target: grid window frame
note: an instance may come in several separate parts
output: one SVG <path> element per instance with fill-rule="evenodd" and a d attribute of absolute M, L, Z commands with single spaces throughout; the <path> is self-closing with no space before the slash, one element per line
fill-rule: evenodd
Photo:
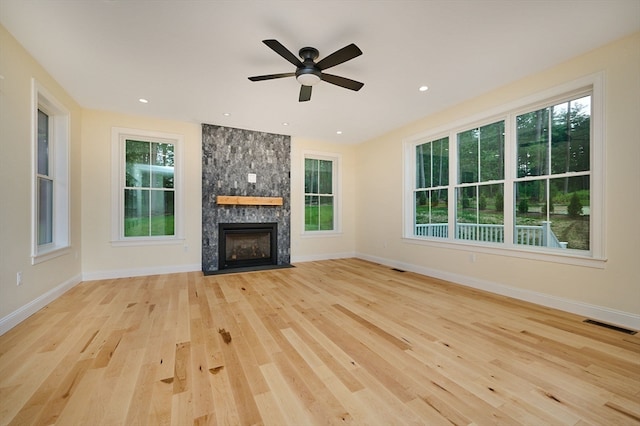
<path fill-rule="evenodd" d="M 408 243 L 443 247 L 517 257 L 602 268 L 606 261 L 606 242 L 604 196 L 605 160 L 605 145 L 603 128 L 604 114 L 603 73 L 597 73 L 532 95 L 455 122 L 406 139 L 404 143 L 403 240 Z M 591 96 L 590 137 L 590 169 L 569 175 L 588 175 L 590 195 L 589 248 L 578 250 L 569 249 L 563 250 L 540 247 L 527 247 L 516 243 L 516 193 L 515 184 L 518 179 L 516 167 L 517 161 L 517 148 L 514 144 L 516 129 L 516 118 L 519 114 L 585 96 Z M 414 147 L 436 137 L 449 136 L 450 146 L 450 182 L 457 182 L 448 186 L 450 200 L 455 200 L 456 187 L 468 185 L 458 183 L 458 160 L 457 145 L 454 141 L 458 133 L 502 119 L 505 119 L 504 180 L 488 181 L 503 184 L 504 220 L 502 242 L 456 240 L 456 209 L 450 208 L 448 239 L 416 235 L 413 210 L 416 173 Z"/>

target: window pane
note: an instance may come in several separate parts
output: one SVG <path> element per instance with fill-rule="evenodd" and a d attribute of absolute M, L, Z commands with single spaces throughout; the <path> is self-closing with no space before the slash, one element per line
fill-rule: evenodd
<path fill-rule="evenodd" d="M 150 236 L 150 191 L 139 189 L 125 189 L 124 194 L 124 237 L 146 236 Z"/>
<path fill-rule="evenodd" d="M 37 139 L 37 173 L 45 176 L 49 176 L 49 116 L 40 110 L 38 110 Z"/>
<path fill-rule="evenodd" d="M 432 186 L 431 175 L 431 143 L 427 143 L 416 146 L 416 188 L 428 188 Z"/>
<path fill-rule="evenodd" d="M 37 233 L 38 237 L 38 245 L 49 244 L 53 242 L 53 182 L 48 179 L 38 178 L 38 203 L 37 207 L 38 221 L 38 229 Z"/>
<path fill-rule="evenodd" d="M 319 199 L 319 218 L 318 218 L 320 230 L 334 230 L 334 219 L 333 200 L 333 196 L 320 196 Z"/>
<path fill-rule="evenodd" d="M 556 236 L 561 244 L 566 244 L 566 248 L 581 250 L 590 250 L 590 195 L 589 176 L 580 176 L 578 177 L 550 179 L 549 183 L 551 196 L 551 202 L 548 207 L 551 233 Z"/>
<path fill-rule="evenodd" d="M 444 186 L 448 185 L 449 169 L 449 146 L 449 138 L 447 137 L 431 142 L 432 148 L 432 161 L 433 165 L 432 172 L 432 186 Z"/>
<path fill-rule="evenodd" d="M 429 142 L 416 146 L 416 188 L 426 188 L 438 186 L 446 186 L 448 183 L 448 167 L 449 163 L 448 152 L 448 138 L 444 138 L 431 142 Z"/>
<path fill-rule="evenodd" d="M 515 212 L 516 218 L 515 222 L 514 243 L 524 245 L 533 246 L 560 247 L 553 242 L 558 240 L 549 231 L 549 220 L 547 212 L 547 188 L 548 180 L 544 179 L 516 183 L 515 190 Z"/>
<path fill-rule="evenodd" d="M 480 154 L 480 169 L 479 173 L 480 177 L 479 181 L 484 182 L 492 180 L 500 180 L 504 179 L 504 122 L 500 121 L 480 128 L 478 141 Z"/>
<path fill-rule="evenodd" d="M 551 165 L 553 174 L 580 171 L 586 171 L 590 169 L 590 96 L 556 105 L 552 109 Z"/>
<path fill-rule="evenodd" d="M 319 168 L 319 194 L 333 194 L 333 184 L 332 179 L 333 175 L 332 170 L 333 161 L 319 160 L 318 164 Z"/>
<path fill-rule="evenodd" d="M 458 146 L 459 168 L 458 183 L 469 183 L 478 182 L 478 147 L 479 129 L 472 129 L 458 134 Z"/>
<path fill-rule="evenodd" d="M 173 144 L 169 144 L 151 143 L 151 165 L 152 187 L 155 188 L 174 188 L 174 148 Z"/>
<path fill-rule="evenodd" d="M 152 236 L 165 236 L 174 235 L 174 191 L 169 191 L 155 190 L 150 192 L 151 197 L 150 204 L 150 231 Z"/>
<path fill-rule="evenodd" d="M 319 197 L 315 196 L 305 196 L 305 230 L 319 230 Z"/>
<path fill-rule="evenodd" d="M 306 158 L 305 161 L 305 193 L 318 193 L 318 166 L 319 160 Z"/>
<path fill-rule="evenodd" d="M 419 236 L 437 237 L 446 238 L 448 235 L 448 220 L 447 189 L 438 189 L 440 190 L 420 191 L 416 191 L 415 196 L 415 216 L 414 214 L 415 222 L 414 235 Z"/>
<path fill-rule="evenodd" d="M 150 162 L 150 142 L 126 140 L 126 187 L 144 187 L 148 188 L 150 185 L 150 177 L 151 173 Z"/>
<path fill-rule="evenodd" d="M 504 242 L 504 231 L 503 184 L 495 184 L 493 185 L 484 185 L 458 188 L 457 194 L 456 231 L 456 238 L 460 239 L 499 243 Z"/>
<path fill-rule="evenodd" d="M 518 177 L 533 176 L 540 176 L 548 173 L 548 150 L 549 128 L 549 108 L 545 108 L 539 110 L 521 115 L 516 118 L 517 134 L 517 169 Z"/>

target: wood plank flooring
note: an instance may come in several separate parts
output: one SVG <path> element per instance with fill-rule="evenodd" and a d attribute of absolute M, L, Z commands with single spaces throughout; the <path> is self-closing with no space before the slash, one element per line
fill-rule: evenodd
<path fill-rule="evenodd" d="M 294 268 L 250 273 L 208 276 L 191 273 L 84 282 L 0 338 L 0 424 L 19 425 L 314 425 L 337 424 L 378 425 L 492 425 L 623 425 L 640 424 L 640 334 L 630 335 L 582 322 L 583 318 L 355 259 L 300 263 Z"/>

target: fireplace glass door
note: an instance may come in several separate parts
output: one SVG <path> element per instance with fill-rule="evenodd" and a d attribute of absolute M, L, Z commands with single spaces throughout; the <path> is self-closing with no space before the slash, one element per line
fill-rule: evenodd
<path fill-rule="evenodd" d="M 234 223 L 232 224 L 220 224 L 219 229 L 219 269 L 242 268 L 267 265 L 277 265 L 277 223 L 254 223 L 248 224 Z"/>

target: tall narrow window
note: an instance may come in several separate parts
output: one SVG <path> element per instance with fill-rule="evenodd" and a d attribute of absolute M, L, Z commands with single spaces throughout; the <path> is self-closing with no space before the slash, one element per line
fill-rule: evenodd
<path fill-rule="evenodd" d="M 125 140 L 126 163 L 124 181 L 124 237 L 174 236 L 175 210 L 174 166 L 175 153 L 173 144 L 131 140 Z"/>
<path fill-rule="evenodd" d="M 517 176 L 514 189 L 515 194 L 516 230 L 514 234 L 514 244 L 530 245 L 590 251 L 590 170 L 591 96 L 581 97 L 516 116 L 517 138 Z"/>
<path fill-rule="evenodd" d="M 37 131 L 37 201 L 36 205 L 37 217 L 37 243 L 39 247 L 53 243 L 53 186 L 54 182 L 52 168 L 50 164 L 49 147 L 50 134 L 49 131 L 49 116 L 38 108 Z"/>
<path fill-rule="evenodd" d="M 305 154 L 304 163 L 304 191 L 305 231 L 337 231 L 337 202 L 336 198 L 337 176 L 337 158 L 333 157 L 316 156 Z"/>
<path fill-rule="evenodd" d="M 414 194 L 414 235 L 419 236 L 424 236 L 446 238 L 448 234 L 448 196 L 449 170 L 449 138 L 445 137 L 434 141 L 424 143 L 416 146 L 416 178 Z"/>
<path fill-rule="evenodd" d="M 504 239 L 504 135 L 504 121 L 500 121 L 463 132 L 457 134 L 458 170 L 458 184 L 456 190 L 456 239 L 471 240 L 502 243 Z"/>
<path fill-rule="evenodd" d="M 38 263 L 66 253 L 70 243 L 69 226 L 69 161 L 68 157 L 69 143 L 69 112 L 51 95 L 34 80 L 32 84 L 33 98 L 33 199 L 32 218 L 33 216 L 32 263 Z"/>
<path fill-rule="evenodd" d="M 112 236 L 114 244 L 140 244 L 175 241 L 181 241 L 181 223 L 182 201 L 180 172 L 182 136 L 139 130 L 114 128 L 112 132 L 113 146 L 113 211 Z"/>

